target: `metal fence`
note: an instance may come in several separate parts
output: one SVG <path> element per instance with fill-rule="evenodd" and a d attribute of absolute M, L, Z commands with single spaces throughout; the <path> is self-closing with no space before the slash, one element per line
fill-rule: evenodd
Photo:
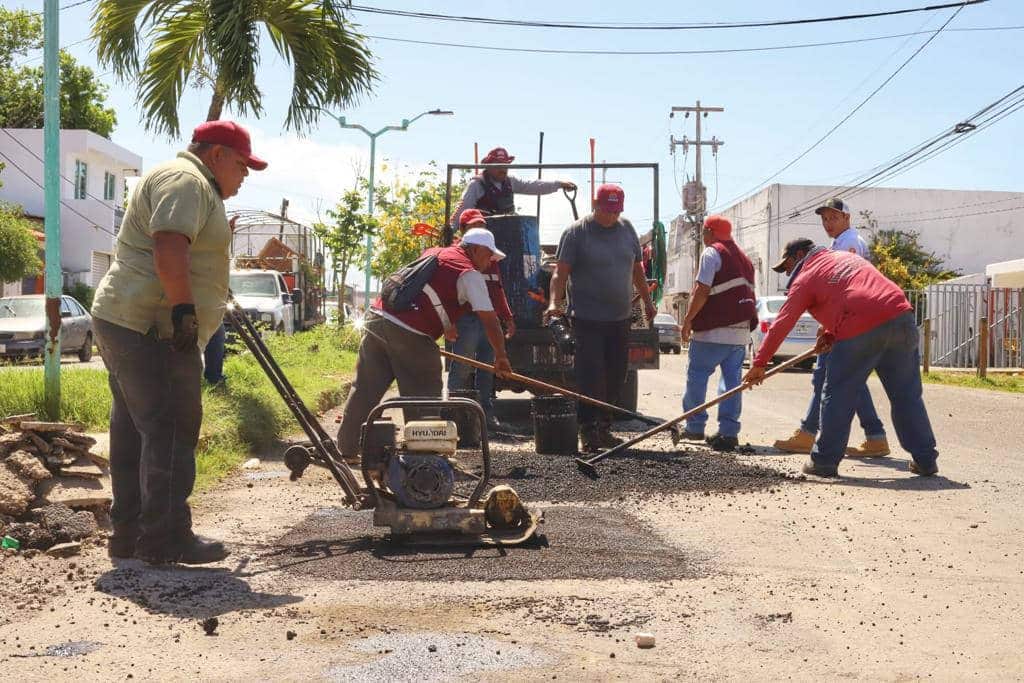
<path fill-rule="evenodd" d="M 905 292 L 913 308 L 922 335 L 921 347 L 928 352 L 928 362 L 932 367 L 955 368 L 976 368 L 982 365 L 988 368 L 1022 368 L 1022 340 L 1024 333 L 1024 289 L 994 288 L 984 284 L 938 284 L 919 290 L 912 290 Z M 924 338 L 925 329 L 929 330 L 929 339 Z"/>

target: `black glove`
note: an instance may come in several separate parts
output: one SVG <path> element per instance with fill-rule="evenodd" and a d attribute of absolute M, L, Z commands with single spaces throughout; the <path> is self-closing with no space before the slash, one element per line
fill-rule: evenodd
<path fill-rule="evenodd" d="M 173 329 L 171 343 L 173 349 L 180 352 L 188 352 L 198 348 L 198 323 L 194 304 L 188 303 L 176 304 L 172 309 L 171 316 Z"/>

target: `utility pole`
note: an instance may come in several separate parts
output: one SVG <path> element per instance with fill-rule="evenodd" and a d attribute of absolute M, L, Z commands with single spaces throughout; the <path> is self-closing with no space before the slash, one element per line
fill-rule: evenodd
<path fill-rule="evenodd" d="M 60 187 L 60 91 L 59 68 L 59 0 L 46 0 L 44 6 L 44 81 L 43 85 L 44 129 L 45 274 L 46 322 L 44 353 L 44 403 L 49 419 L 56 421 L 61 420 L 60 407 L 61 317 L 60 308 L 63 280 L 61 264 Z"/>
<path fill-rule="evenodd" d="M 711 140 L 702 140 L 701 119 L 707 117 L 710 112 L 724 112 L 724 108 L 703 106 L 698 99 L 695 106 L 675 106 L 671 108 L 670 119 L 677 112 L 684 112 L 687 119 L 691 113 L 695 113 L 696 125 L 696 138 L 690 141 L 685 134 L 680 141 L 670 135 L 670 151 L 673 155 L 677 146 L 682 146 L 685 154 L 690 144 L 695 146 L 695 179 L 684 186 L 683 191 L 682 203 L 692 228 L 692 235 L 694 247 L 694 277 L 698 270 L 702 241 L 702 226 L 707 208 L 707 195 L 706 188 L 702 182 L 702 147 L 710 146 L 713 154 L 717 156 L 718 148 L 725 143 L 713 136 Z"/>

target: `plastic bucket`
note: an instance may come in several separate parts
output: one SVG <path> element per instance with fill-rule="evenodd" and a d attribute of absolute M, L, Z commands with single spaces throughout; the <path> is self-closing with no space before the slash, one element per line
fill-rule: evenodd
<path fill-rule="evenodd" d="M 480 446 L 481 440 L 480 427 L 476 413 L 462 408 L 452 408 L 447 410 L 447 418 L 455 422 L 458 432 L 458 448 L 475 448 Z M 478 391 L 474 390 L 455 390 L 448 393 L 449 398 L 468 398 L 479 403 Z"/>
<path fill-rule="evenodd" d="M 546 455 L 576 455 L 577 449 L 578 422 L 576 400 L 562 396 L 533 397 L 531 404 L 531 409 L 536 453 Z"/>

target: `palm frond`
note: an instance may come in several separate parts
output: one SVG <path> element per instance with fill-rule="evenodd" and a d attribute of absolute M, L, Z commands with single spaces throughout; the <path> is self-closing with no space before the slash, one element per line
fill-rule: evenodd
<path fill-rule="evenodd" d="M 210 49 L 217 67 L 217 87 L 223 97 L 242 113 L 258 114 L 262 112 L 260 91 L 256 84 L 256 74 L 260 63 L 259 44 L 259 26 L 255 19 L 261 2 L 239 2 L 235 0 L 210 0 Z"/>
<path fill-rule="evenodd" d="M 200 64 L 206 50 L 206 35 L 207 17 L 205 12 L 183 11 L 165 16 L 165 22 L 158 30 L 139 79 L 139 100 L 145 110 L 143 116 L 145 128 L 176 137 L 180 132 L 178 108 L 182 94 L 195 67 Z"/>

